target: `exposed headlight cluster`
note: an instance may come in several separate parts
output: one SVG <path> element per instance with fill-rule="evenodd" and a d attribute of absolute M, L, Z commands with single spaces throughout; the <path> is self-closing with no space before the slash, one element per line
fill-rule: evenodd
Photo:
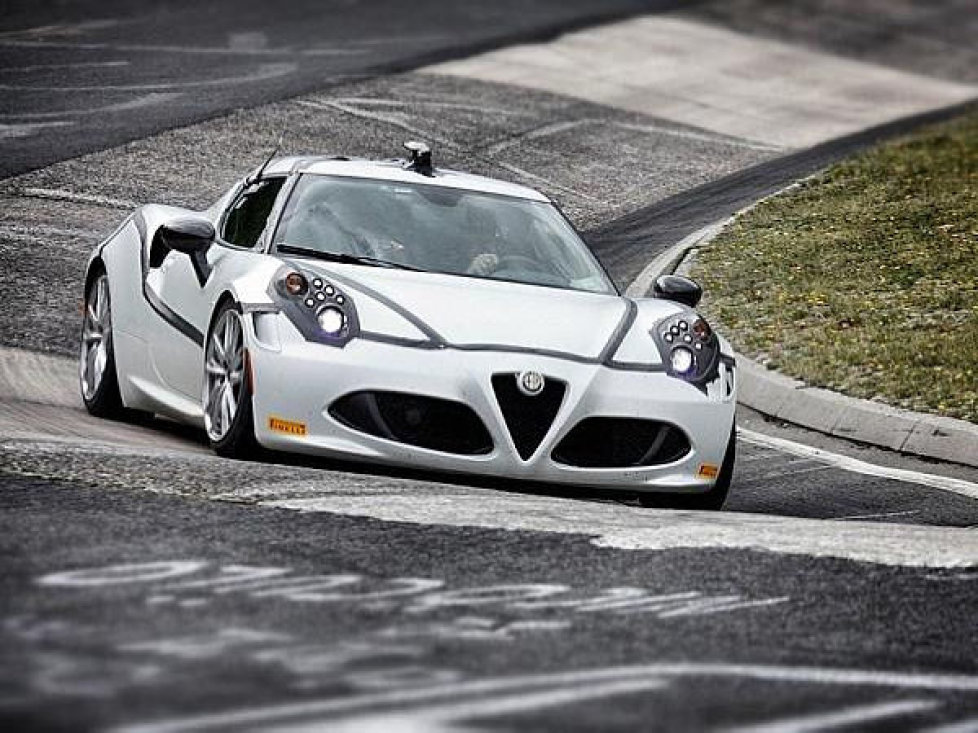
<path fill-rule="evenodd" d="M 669 374 L 700 385 L 707 383 L 716 377 L 719 360 L 719 343 L 715 334 L 705 320 L 694 312 L 690 311 L 665 320 L 658 325 L 652 334 L 656 342 Z"/>
<path fill-rule="evenodd" d="M 275 277 L 270 288 L 270 294 L 285 314 L 306 339 L 331 345 L 342 346 L 355 336 L 358 325 L 356 311 L 351 300 L 333 284 L 321 277 L 291 268 L 284 268 Z"/>

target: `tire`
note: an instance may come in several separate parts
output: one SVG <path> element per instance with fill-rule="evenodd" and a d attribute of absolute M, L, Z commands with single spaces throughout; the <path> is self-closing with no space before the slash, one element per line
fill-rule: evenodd
<path fill-rule="evenodd" d="M 639 502 L 644 507 L 665 507 L 681 509 L 708 510 L 719 511 L 727 498 L 732 480 L 734 465 L 736 457 L 736 427 L 732 426 L 724 458 L 716 481 L 713 487 L 706 492 L 693 494 L 663 494 L 651 493 L 639 495 Z"/>
<path fill-rule="evenodd" d="M 79 382 L 82 399 L 87 410 L 91 415 L 102 418 L 120 420 L 129 417 L 121 398 L 115 360 L 111 316 L 111 305 L 107 273 L 100 266 L 86 288 L 79 358 Z"/>
<path fill-rule="evenodd" d="M 216 312 L 205 342 L 203 390 L 202 401 L 207 436 L 213 451 L 223 457 L 249 460 L 256 458 L 260 452 L 255 436 L 252 393 L 248 371 L 241 307 L 232 301 L 226 301 Z"/>

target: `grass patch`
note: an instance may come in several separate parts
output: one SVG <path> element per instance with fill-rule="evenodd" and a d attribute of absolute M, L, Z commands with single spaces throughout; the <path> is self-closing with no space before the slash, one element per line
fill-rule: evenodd
<path fill-rule="evenodd" d="M 947 123 L 931 126 L 843 161 L 788 193 L 769 199 L 739 218 L 699 255 L 692 274 L 705 288 L 703 308 L 742 353 L 809 384 L 906 408 L 978 422 L 978 110 Z"/>

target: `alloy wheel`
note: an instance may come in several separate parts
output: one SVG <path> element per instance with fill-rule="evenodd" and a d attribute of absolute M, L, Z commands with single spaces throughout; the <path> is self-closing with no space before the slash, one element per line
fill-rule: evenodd
<path fill-rule="evenodd" d="M 101 273 L 90 288 L 86 299 L 80 358 L 80 377 L 83 396 L 87 402 L 93 400 L 101 387 L 108 363 L 111 335 L 111 314 L 107 276 Z"/>
<path fill-rule="evenodd" d="M 209 339 L 205 355 L 204 408 L 205 427 L 209 438 L 214 442 L 222 440 L 229 432 L 240 407 L 244 375 L 244 350 L 242 326 L 240 316 L 236 311 L 229 309 L 222 313 Z"/>

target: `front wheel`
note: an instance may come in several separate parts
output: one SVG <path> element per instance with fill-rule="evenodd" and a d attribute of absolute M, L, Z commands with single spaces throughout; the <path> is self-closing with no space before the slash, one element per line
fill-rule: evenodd
<path fill-rule="evenodd" d="M 204 358 L 203 407 L 205 427 L 211 446 L 218 455 L 231 458 L 248 459 L 256 455 L 258 446 L 255 438 L 251 387 L 247 372 L 247 358 L 244 340 L 244 330 L 240 308 L 232 302 L 227 302 L 219 309 L 207 338 Z"/>
<path fill-rule="evenodd" d="M 86 291 L 79 358 L 79 379 L 82 398 L 88 412 L 97 417 L 112 419 L 121 419 L 127 416 L 120 394 L 114 351 L 108 277 L 104 270 L 100 270 L 90 283 Z"/>
<path fill-rule="evenodd" d="M 732 426 L 730 435 L 722 464 L 716 481 L 713 487 L 706 492 L 693 494 L 661 494 L 651 493 L 639 495 L 639 502 L 644 507 L 651 507 L 656 506 L 683 509 L 712 510 L 717 511 L 721 509 L 728 495 L 732 480 L 734 465 L 736 457 L 736 427 Z"/>

